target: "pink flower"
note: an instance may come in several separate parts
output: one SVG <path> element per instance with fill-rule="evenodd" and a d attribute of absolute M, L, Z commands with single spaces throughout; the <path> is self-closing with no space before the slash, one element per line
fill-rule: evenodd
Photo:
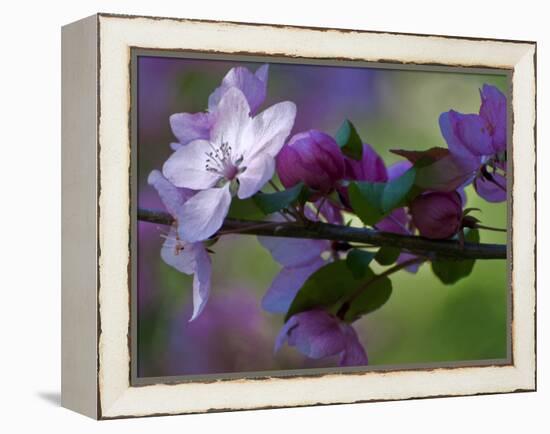
<path fill-rule="evenodd" d="M 208 100 L 208 111 L 196 113 L 181 113 L 173 114 L 170 118 L 170 123 L 173 133 L 179 141 L 170 145 L 174 151 L 186 144 L 198 139 L 203 139 L 208 140 L 210 137 L 210 132 L 215 122 L 217 109 L 222 98 L 229 89 L 236 88 L 242 91 L 246 98 L 250 107 L 251 114 L 255 114 L 260 106 L 266 98 L 268 73 L 268 66 L 267 64 L 260 67 L 254 74 L 244 67 L 236 67 L 231 69 L 223 79 L 221 84 L 210 96 Z"/>
<path fill-rule="evenodd" d="M 241 199 L 246 199 L 258 192 L 273 175 L 275 168 L 275 158 L 289 134 L 295 120 L 296 108 L 292 102 L 282 102 L 274 105 L 254 117 L 250 117 L 250 107 L 244 94 L 234 86 L 224 94 L 217 107 L 216 120 L 212 127 L 209 140 L 197 139 L 180 148 L 170 156 L 163 166 L 163 175 L 177 187 L 199 191 L 182 206 L 179 216 L 178 234 L 183 241 L 194 242 L 207 239 L 220 228 L 227 214 L 234 194 Z"/>
<path fill-rule="evenodd" d="M 318 309 L 299 313 L 291 317 L 282 328 L 276 340 L 275 351 L 279 350 L 285 342 L 294 347 L 303 354 L 311 358 L 316 359 L 340 355 L 339 366 L 359 366 L 368 364 L 368 357 L 353 327 L 334 316 L 322 310 Z"/>
<path fill-rule="evenodd" d="M 495 87 L 485 84 L 480 91 L 481 102 L 479 114 L 464 114 L 451 110 L 440 115 L 439 122 L 441 131 L 448 145 L 449 150 L 454 158 L 459 161 L 461 166 L 466 167 L 472 175 L 468 181 L 468 184 L 473 178 L 475 191 L 488 202 L 501 202 L 506 200 L 507 193 L 506 178 L 507 112 L 506 96 Z"/>
<path fill-rule="evenodd" d="M 162 176 L 159 171 L 153 170 L 148 177 L 148 183 L 156 189 L 167 210 L 174 218 L 176 222 L 170 229 L 161 250 L 161 257 L 166 263 L 184 274 L 193 275 L 193 313 L 190 321 L 194 320 L 202 311 L 209 297 L 211 280 L 211 260 L 202 242 L 192 243 L 185 243 L 178 237 L 177 224 L 182 207 L 195 193 L 185 189 L 178 189 Z"/>

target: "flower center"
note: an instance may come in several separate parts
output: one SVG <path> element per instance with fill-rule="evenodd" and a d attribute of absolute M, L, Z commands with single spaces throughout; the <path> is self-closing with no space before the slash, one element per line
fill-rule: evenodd
<path fill-rule="evenodd" d="M 225 179 L 231 181 L 240 173 L 238 165 L 242 162 L 242 157 L 238 158 L 234 163 L 232 159 L 232 147 L 227 142 L 223 142 L 218 147 L 209 142 L 211 149 L 212 150 L 206 153 L 208 158 L 206 161 L 206 170 L 210 172 L 215 173 L 221 176 Z"/>

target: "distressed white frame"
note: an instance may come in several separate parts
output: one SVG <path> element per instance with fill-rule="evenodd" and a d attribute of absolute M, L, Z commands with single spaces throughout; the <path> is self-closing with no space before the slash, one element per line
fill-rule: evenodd
<path fill-rule="evenodd" d="M 535 323 L 535 61 L 535 43 L 303 28 L 279 26 L 103 15 L 93 17 L 97 22 L 99 82 L 98 127 L 98 295 L 98 350 L 96 407 L 79 410 L 94 417 L 106 418 L 199 412 L 226 409 L 246 409 L 396 399 L 534 390 L 536 386 Z M 514 180 L 512 191 L 513 254 L 511 277 L 513 290 L 512 301 L 512 365 L 336 374 L 311 377 L 252 379 L 231 379 L 209 382 L 190 382 L 172 385 L 160 384 L 135 387 L 130 386 L 130 354 L 128 339 L 130 312 L 128 277 L 130 224 L 129 201 L 130 136 L 129 131 L 130 83 L 130 47 L 177 50 L 264 54 L 329 59 L 343 58 L 375 62 L 380 60 L 419 64 L 488 67 L 512 69 L 513 133 L 513 152 Z"/>

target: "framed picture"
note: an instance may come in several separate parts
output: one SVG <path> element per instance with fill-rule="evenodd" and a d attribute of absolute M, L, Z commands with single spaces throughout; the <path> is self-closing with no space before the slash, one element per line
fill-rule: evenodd
<path fill-rule="evenodd" d="M 99 14 L 65 26 L 62 33 L 63 75 L 62 405 L 96 419 L 527 391 L 536 390 L 535 294 L 535 94 L 535 42 L 495 40 Z"/>

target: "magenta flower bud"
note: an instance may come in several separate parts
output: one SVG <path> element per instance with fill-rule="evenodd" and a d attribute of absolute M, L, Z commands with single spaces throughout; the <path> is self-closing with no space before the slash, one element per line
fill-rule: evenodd
<path fill-rule="evenodd" d="M 288 188 L 302 182 L 309 187 L 322 193 L 328 193 L 333 190 L 337 182 L 343 178 L 345 169 L 344 158 L 338 145 L 332 137 L 322 132 L 315 130 L 295 134 L 278 154 L 276 162 L 278 175 L 283 185 Z"/>
<path fill-rule="evenodd" d="M 458 232 L 461 226 L 463 216 L 462 207 L 462 201 L 460 195 L 456 192 L 429 192 L 422 195 L 413 200 L 410 206 L 410 211 L 412 218 L 413 225 L 417 228 L 421 236 L 432 239 L 443 239 L 450 238 Z"/>
<path fill-rule="evenodd" d="M 388 179 L 388 171 L 382 159 L 372 147 L 372 146 L 364 142 L 362 152 L 362 157 L 359 161 L 346 157 L 345 158 L 345 179 L 352 180 L 374 182 L 386 182 Z"/>

